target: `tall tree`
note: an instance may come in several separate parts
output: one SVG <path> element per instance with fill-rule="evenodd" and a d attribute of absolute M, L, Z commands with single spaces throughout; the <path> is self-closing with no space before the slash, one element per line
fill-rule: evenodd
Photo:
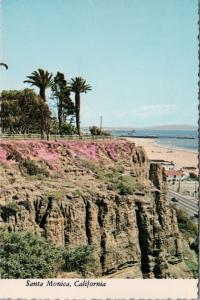
<path fill-rule="evenodd" d="M 0 96 L 0 100 L 2 104 L 0 115 L 2 127 L 2 131 L 5 133 L 20 134 L 35 133 L 39 133 L 44 125 L 44 130 L 48 137 L 50 117 L 50 111 L 47 104 L 43 101 L 41 97 L 35 94 L 35 92 L 31 89 L 25 89 L 21 91 L 14 90 L 6 91 L 2 91 Z M 41 116 L 44 116 L 45 122 L 43 125 L 41 121 Z"/>
<path fill-rule="evenodd" d="M 8 69 L 8 65 L 4 63 L 0 63 L 0 66 L 4 66 L 7 70 Z M 1 118 L 0 129 L 0 134 L 2 131 L 2 127 L 3 127 L 2 123 L 2 119 Z M 0 113 L 1 111 L 1 101 L 0 103 Z"/>
<path fill-rule="evenodd" d="M 80 129 L 80 94 L 82 93 L 86 93 L 92 89 L 90 85 L 88 84 L 86 84 L 86 80 L 81 77 L 76 77 L 73 79 L 72 77 L 70 84 L 70 90 L 75 93 L 75 103 L 76 121 L 77 132 L 79 135 L 81 134 Z"/>
<path fill-rule="evenodd" d="M 0 63 L 0 66 L 4 66 L 7 70 L 8 68 L 7 64 L 3 63 Z"/>
<path fill-rule="evenodd" d="M 30 86 L 35 86 L 39 88 L 39 94 L 45 103 L 46 101 L 46 97 L 45 93 L 46 89 L 51 87 L 53 83 L 53 74 L 46 71 L 42 69 L 38 69 L 37 71 L 31 72 L 33 73 L 29 76 L 27 76 L 28 80 L 25 80 L 24 83 L 28 83 L 32 85 Z M 43 110 L 41 110 L 41 122 L 42 126 L 41 131 L 41 137 L 44 138 L 45 125 L 47 120 L 45 120 L 45 115 L 43 115 Z"/>
<path fill-rule="evenodd" d="M 28 83 L 32 85 L 30 86 L 35 86 L 39 88 L 39 93 L 40 97 L 44 100 L 44 102 L 46 101 L 46 97 L 45 93 L 46 89 L 52 86 L 53 82 L 53 74 L 46 71 L 42 69 L 38 69 L 37 71 L 31 72 L 33 73 L 29 76 L 27 76 L 28 80 L 25 80 L 24 83 Z"/>
<path fill-rule="evenodd" d="M 56 99 L 57 103 L 58 116 L 59 128 L 59 132 L 61 136 L 62 134 L 62 128 L 65 123 L 66 123 L 67 119 L 67 118 L 71 117 L 70 118 L 69 124 L 71 124 L 74 116 L 75 110 L 74 104 L 73 103 L 70 97 L 70 90 L 68 86 L 63 73 L 57 72 L 56 76 L 54 78 L 54 82 L 52 86 L 53 98 Z"/>

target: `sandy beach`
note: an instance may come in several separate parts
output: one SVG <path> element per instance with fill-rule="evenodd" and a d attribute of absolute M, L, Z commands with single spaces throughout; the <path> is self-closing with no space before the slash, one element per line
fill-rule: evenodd
<path fill-rule="evenodd" d="M 128 138 L 126 139 L 132 142 L 133 142 L 138 146 L 143 146 L 147 154 L 148 158 L 152 160 L 155 159 L 162 159 L 168 161 L 173 161 L 175 164 L 175 168 L 178 169 L 184 167 L 193 167 L 197 168 L 198 166 L 198 154 L 196 153 L 185 150 L 182 150 L 174 149 L 170 146 L 171 147 L 158 146 L 156 143 L 155 145 L 156 139 L 150 139 L 152 138 L 147 139 L 143 138 Z"/>

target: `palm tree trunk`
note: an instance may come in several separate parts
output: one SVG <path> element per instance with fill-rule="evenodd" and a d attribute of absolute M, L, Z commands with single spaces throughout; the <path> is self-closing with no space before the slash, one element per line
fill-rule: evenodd
<path fill-rule="evenodd" d="M 42 112 L 40 122 L 40 126 L 41 138 L 44 139 L 44 119 L 43 114 Z"/>
<path fill-rule="evenodd" d="M 45 89 L 44 88 L 40 88 L 40 96 L 43 100 L 45 103 L 46 101 Z"/>
<path fill-rule="evenodd" d="M 60 137 L 62 135 L 61 128 L 62 121 L 61 118 L 61 106 L 59 102 L 58 109 L 58 115 L 59 127 L 59 131 Z"/>
<path fill-rule="evenodd" d="M 80 130 L 80 93 L 76 93 L 75 96 L 75 102 L 76 118 L 76 124 L 77 132 L 79 136 L 81 135 Z"/>
<path fill-rule="evenodd" d="M 42 111 L 41 114 L 41 138 L 44 139 L 44 133 L 45 121 L 44 116 Z M 45 89 L 44 88 L 40 88 L 40 96 L 43 100 L 45 103 L 46 101 Z"/>
<path fill-rule="evenodd" d="M 61 129 L 63 122 L 64 124 L 63 111 L 63 105 L 62 96 L 59 100 L 58 109 L 58 116 L 59 126 L 59 130 L 60 136 L 62 136 L 62 132 Z"/>

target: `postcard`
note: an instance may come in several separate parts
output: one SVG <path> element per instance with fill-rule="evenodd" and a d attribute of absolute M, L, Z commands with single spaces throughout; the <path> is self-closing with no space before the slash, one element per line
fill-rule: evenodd
<path fill-rule="evenodd" d="M 197 299 L 198 288 L 198 247 L 199 199 L 198 136 L 198 0 L 191 0 L 0 0 L 0 295 L 1 299 L 172 299 Z"/>

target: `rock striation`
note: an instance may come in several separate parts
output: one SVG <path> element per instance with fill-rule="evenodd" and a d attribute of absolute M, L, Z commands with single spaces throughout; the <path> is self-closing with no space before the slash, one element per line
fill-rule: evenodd
<path fill-rule="evenodd" d="M 178 274 L 171 267 L 172 265 L 181 266 L 181 278 L 190 278 L 191 274 L 183 262 L 182 243 L 182 237 L 179 231 L 175 212 L 168 199 L 165 171 L 158 164 L 150 164 L 143 148 L 137 147 L 132 143 L 122 140 L 108 141 L 88 141 L 38 142 L 34 141 L 12 142 L 0 142 L 0 186 L 1 190 L 0 199 L 0 226 L 11 231 L 31 231 L 50 240 L 55 244 L 71 248 L 81 245 L 91 245 L 95 262 L 95 276 L 131 278 L 176 278 Z"/>

